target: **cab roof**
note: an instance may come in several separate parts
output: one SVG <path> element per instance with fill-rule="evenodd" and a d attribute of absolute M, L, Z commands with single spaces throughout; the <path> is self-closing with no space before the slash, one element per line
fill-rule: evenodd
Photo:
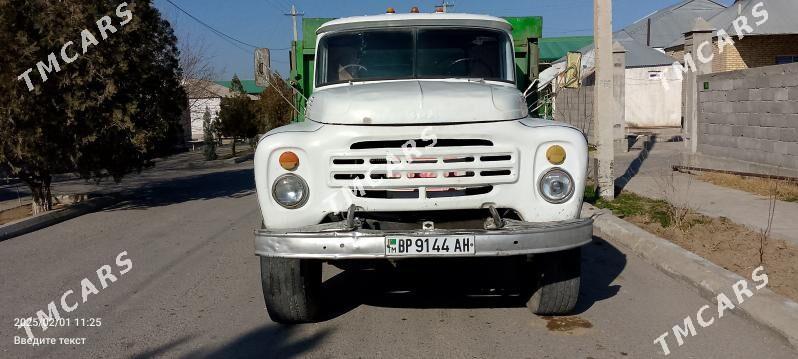
<path fill-rule="evenodd" d="M 325 23 L 317 29 L 316 33 L 321 34 L 326 32 L 358 29 L 432 25 L 439 26 L 457 26 L 484 27 L 507 31 L 512 31 L 512 27 L 509 22 L 502 18 L 486 15 L 482 15 L 462 13 L 423 13 L 389 14 L 385 14 L 366 16 L 359 16 L 336 19 Z"/>

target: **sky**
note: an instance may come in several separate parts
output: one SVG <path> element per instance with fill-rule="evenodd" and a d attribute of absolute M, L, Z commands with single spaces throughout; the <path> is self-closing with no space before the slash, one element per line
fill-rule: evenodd
<path fill-rule="evenodd" d="M 407 12 L 414 6 L 431 13 L 441 0 L 377 0 L 371 1 L 335 0 L 154 0 L 155 5 L 172 25 L 180 41 L 202 47 L 213 67 L 219 80 L 230 80 L 235 73 L 242 79 L 253 79 L 253 49 L 250 45 L 275 49 L 284 49 L 290 46 L 292 35 L 291 17 L 284 14 L 289 12 L 291 4 L 308 17 L 339 17 L 381 14 L 389 7 L 394 7 L 398 13 Z M 544 37 L 587 35 L 592 35 L 593 13 L 592 0 L 448 0 L 455 5 L 449 12 L 462 12 L 503 16 L 542 16 Z M 675 4 L 682 0 L 613 0 L 613 30 L 619 30 L 659 9 Z M 288 74 L 288 50 L 272 50 L 272 67 L 283 75 Z M 220 35 L 178 9 L 175 5 L 216 30 L 245 44 L 240 43 Z M 716 0 L 727 5 L 734 0 Z M 301 37 L 301 23 L 298 23 L 299 32 Z"/>

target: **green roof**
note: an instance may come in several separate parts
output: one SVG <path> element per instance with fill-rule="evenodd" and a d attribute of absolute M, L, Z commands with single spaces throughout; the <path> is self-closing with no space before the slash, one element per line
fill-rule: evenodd
<path fill-rule="evenodd" d="M 545 63 L 551 63 L 567 55 L 568 51 L 577 51 L 593 43 L 593 36 L 569 36 L 565 37 L 552 37 L 539 39 L 540 57 L 540 62 Z"/>
<path fill-rule="evenodd" d="M 240 80 L 246 93 L 248 94 L 257 95 L 264 91 L 264 88 L 256 85 L 254 80 Z M 215 81 L 215 83 L 226 87 L 230 89 L 231 87 L 232 81 Z"/>

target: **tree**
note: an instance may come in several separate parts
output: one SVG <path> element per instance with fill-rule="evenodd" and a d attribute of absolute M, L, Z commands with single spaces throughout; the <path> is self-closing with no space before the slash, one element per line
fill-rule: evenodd
<path fill-rule="evenodd" d="M 271 75 L 271 85 L 265 88 L 256 104 L 257 112 L 259 119 L 259 129 L 260 133 L 265 133 L 274 128 L 289 124 L 293 113 L 293 109 L 292 104 L 288 102 L 293 98 L 291 87 L 281 78 L 276 74 Z"/>
<path fill-rule="evenodd" d="M 187 100 L 184 90 L 180 86 L 180 72 L 175 37 L 171 28 L 149 1 L 114 4 L 87 0 L 64 2 L 33 0 L 23 2 L 0 0 L 0 104 L 0 166 L 12 176 L 18 177 L 30 187 L 34 202 L 34 213 L 53 209 L 49 186 L 54 173 L 77 172 L 80 176 L 97 180 L 110 176 L 117 182 L 126 174 L 134 170 L 140 171 L 149 159 L 169 152 L 181 132 L 180 118 Z M 116 31 L 99 30 L 100 20 L 109 22 Z M 33 85 L 31 91 L 21 76 L 27 72 Z"/>
<path fill-rule="evenodd" d="M 214 137 L 214 128 L 216 124 L 215 121 L 212 121 L 210 111 L 206 105 L 205 111 L 203 117 L 203 130 L 204 152 L 204 156 L 206 161 L 214 160 L 217 159 L 216 148 L 216 140 Z"/>
<path fill-rule="evenodd" d="M 226 137 L 232 138 L 232 153 L 235 157 L 236 151 L 236 140 L 255 137 L 258 133 L 258 126 L 257 117 L 254 110 L 253 102 L 246 93 L 237 75 L 234 75 L 231 85 L 231 89 L 232 95 L 221 99 L 219 117 L 220 132 Z"/>
<path fill-rule="evenodd" d="M 188 109 L 192 112 L 201 110 L 201 100 L 210 94 L 209 88 L 215 78 L 217 78 L 215 70 L 211 63 L 211 59 L 207 54 L 208 50 L 206 45 L 202 40 L 197 41 L 192 39 L 189 33 L 180 36 L 180 39 L 178 44 L 180 53 L 179 58 L 179 64 L 182 71 L 181 82 L 185 90 L 190 96 L 188 104 Z"/>

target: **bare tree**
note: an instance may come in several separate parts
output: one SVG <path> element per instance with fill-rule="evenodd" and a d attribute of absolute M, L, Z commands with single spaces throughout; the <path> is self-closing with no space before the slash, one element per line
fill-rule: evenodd
<path fill-rule="evenodd" d="M 217 74 L 211 63 L 212 58 L 208 54 L 208 48 L 204 41 L 200 40 L 193 40 L 188 34 L 182 37 L 178 45 L 180 54 L 179 57 L 179 64 L 182 70 L 182 84 L 189 96 L 188 110 L 193 111 L 199 111 L 203 109 L 197 109 L 199 99 L 208 92 L 208 86 L 212 84 Z"/>

